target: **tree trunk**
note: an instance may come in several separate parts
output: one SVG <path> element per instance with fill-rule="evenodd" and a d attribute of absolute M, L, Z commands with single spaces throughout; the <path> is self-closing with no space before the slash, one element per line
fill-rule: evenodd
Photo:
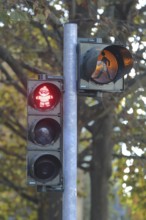
<path fill-rule="evenodd" d="M 91 211 L 90 216 L 91 216 L 90 220 L 108 220 L 108 180 L 111 174 L 111 166 L 112 146 L 111 142 L 112 122 L 112 114 L 108 112 L 108 115 L 104 116 L 104 117 L 97 121 L 93 127 L 93 141 L 92 158 L 91 169 L 90 173 L 91 187 Z"/>

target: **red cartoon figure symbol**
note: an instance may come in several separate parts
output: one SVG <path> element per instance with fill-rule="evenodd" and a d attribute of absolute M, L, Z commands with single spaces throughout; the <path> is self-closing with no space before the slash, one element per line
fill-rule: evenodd
<path fill-rule="evenodd" d="M 50 95 L 50 92 L 48 88 L 46 88 L 48 87 L 44 85 L 44 86 L 40 88 L 39 93 L 39 94 L 37 97 L 36 95 L 36 99 L 40 101 L 40 107 L 42 108 L 51 106 L 50 105 L 50 99 L 53 99 L 53 97 L 54 96 Z"/>

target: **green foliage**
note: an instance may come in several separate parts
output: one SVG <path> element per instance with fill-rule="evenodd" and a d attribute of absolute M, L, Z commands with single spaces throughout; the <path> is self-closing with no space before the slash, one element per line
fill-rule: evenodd
<path fill-rule="evenodd" d="M 145 219 L 144 207 L 146 203 L 145 186 L 145 159 L 146 161 L 145 154 L 145 132 L 146 128 L 145 119 L 146 115 L 144 110 L 145 108 L 145 104 L 144 100 L 145 94 L 143 91 L 141 95 L 137 95 L 137 93 L 133 93 L 129 94 L 126 98 L 122 99 L 117 107 L 116 112 L 117 120 L 121 121 L 118 124 L 119 127 L 117 131 L 114 135 L 116 138 L 123 137 L 119 142 L 119 144 L 115 144 L 114 151 L 118 153 L 121 157 L 115 161 L 114 166 L 115 168 L 113 174 L 114 181 L 120 181 L 120 192 L 119 190 L 121 200 L 125 206 L 126 203 L 130 210 L 131 219 L 136 219 L 139 212 L 139 219 Z"/>
<path fill-rule="evenodd" d="M 28 22 L 30 20 L 28 14 L 26 12 L 19 10 L 15 10 L 11 12 L 10 15 L 10 20 L 17 22 Z"/>
<path fill-rule="evenodd" d="M 0 22 L 4 23 L 5 24 L 9 23 L 10 19 L 10 18 L 6 12 L 6 11 L 1 10 L 0 13 Z"/>

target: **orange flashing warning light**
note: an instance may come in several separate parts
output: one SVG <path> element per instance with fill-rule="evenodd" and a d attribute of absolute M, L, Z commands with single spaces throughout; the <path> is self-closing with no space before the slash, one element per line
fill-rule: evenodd
<path fill-rule="evenodd" d="M 131 54 L 129 50 L 125 47 L 121 45 L 111 44 L 111 45 L 99 43 L 95 39 L 79 38 L 78 43 L 77 51 L 78 57 L 78 92 L 81 94 L 90 94 L 94 96 L 98 91 L 109 92 L 119 92 L 123 91 L 124 87 L 124 75 L 129 73 L 133 66 L 133 59 Z"/>
<path fill-rule="evenodd" d="M 97 61 L 95 70 L 91 76 L 91 77 L 96 83 L 105 84 L 110 82 L 114 80 L 115 79 L 118 68 L 118 64 L 116 59 L 114 55 L 109 51 L 105 49 L 105 50 L 102 51 L 97 58 Z"/>

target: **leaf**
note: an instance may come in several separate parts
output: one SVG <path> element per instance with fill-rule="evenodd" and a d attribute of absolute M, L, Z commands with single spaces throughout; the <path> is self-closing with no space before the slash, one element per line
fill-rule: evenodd
<path fill-rule="evenodd" d="M 45 15 L 44 15 L 40 13 L 36 15 L 36 18 L 40 21 L 38 22 L 45 23 L 46 19 Z"/>
<path fill-rule="evenodd" d="M 76 1 L 78 5 L 82 5 L 80 4 L 84 3 L 84 0 L 78 0 Z"/>
<path fill-rule="evenodd" d="M 29 21 L 30 20 L 27 13 L 23 11 L 17 10 L 13 11 L 12 11 L 10 15 L 10 19 L 16 21 Z"/>
<path fill-rule="evenodd" d="M 0 11 L 0 22 L 3 23 L 8 23 L 9 21 L 9 17 L 6 11 L 4 10 L 2 11 Z"/>

